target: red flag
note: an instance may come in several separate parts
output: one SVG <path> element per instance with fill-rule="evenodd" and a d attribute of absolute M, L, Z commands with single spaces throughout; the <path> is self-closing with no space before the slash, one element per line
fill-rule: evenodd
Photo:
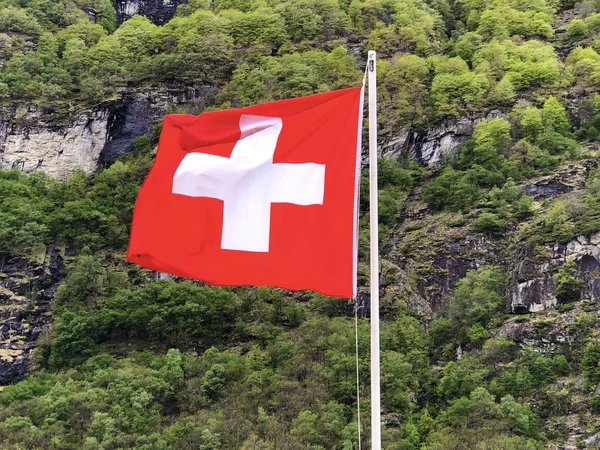
<path fill-rule="evenodd" d="M 362 115 L 362 87 L 358 87 L 293 99 L 255 105 L 246 108 L 204 113 L 198 116 L 184 115 L 169 115 L 165 117 L 156 160 L 140 191 L 135 206 L 127 260 L 148 268 L 217 285 L 273 286 L 294 290 L 307 289 L 338 297 L 353 297 L 356 292 L 356 267 L 358 180 L 360 165 L 360 131 Z"/>

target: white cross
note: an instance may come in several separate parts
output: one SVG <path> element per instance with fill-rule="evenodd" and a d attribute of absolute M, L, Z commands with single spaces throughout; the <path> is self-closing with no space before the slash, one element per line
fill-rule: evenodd
<path fill-rule="evenodd" d="M 273 165 L 273 156 L 282 126 L 282 118 L 248 115 L 242 115 L 239 124 L 241 136 L 235 145 L 230 158 L 202 153 L 187 153 L 174 174 L 172 193 L 195 197 L 206 197 L 219 199 L 224 201 L 221 249 L 238 250 L 253 252 L 269 252 L 269 246 L 271 203 L 290 203 L 298 205 L 322 205 L 324 193 L 325 165 L 312 163 L 292 164 L 278 163 Z"/>

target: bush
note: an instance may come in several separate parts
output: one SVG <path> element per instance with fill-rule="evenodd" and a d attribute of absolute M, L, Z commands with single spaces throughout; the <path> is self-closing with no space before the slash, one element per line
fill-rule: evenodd
<path fill-rule="evenodd" d="M 509 39 L 500 41 L 493 41 L 480 49 L 475 56 L 475 71 L 487 74 L 497 79 L 505 78 L 510 81 L 515 91 L 536 86 L 551 86 L 559 79 L 560 71 L 560 64 L 552 45 L 538 40 L 528 40 L 520 45 Z"/>
<path fill-rule="evenodd" d="M 480 105 L 485 101 L 490 85 L 488 78 L 481 74 L 476 74 L 468 71 L 461 74 L 441 73 L 435 76 L 432 82 L 430 94 L 430 103 L 432 104 L 434 113 L 437 118 L 449 117 L 458 117 L 469 107 Z"/>
<path fill-rule="evenodd" d="M 156 281 L 134 291 L 120 291 L 106 301 L 101 313 L 105 332 L 117 336 L 131 336 L 162 341 L 175 345 L 185 339 L 196 339 L 208 346 L 218 342 L 232 330 L 234 309 L 232 293 L 212 287 L 200 287 L 190 282 L 174 283 Z"/>
<path fill-rule="evenodd" d="M 500 311 L 505 307 L 504 290 L 506 280 L 502 273 L 496 268 L 487 266 L 471 271 L 457 283 L 455 291 L 450 301 L 449 312 L 451 316 L 462 321 L 467 325 L 478 323 L 486 327 L 494 314 Z"/>
<path fill-rule="evenodd" d="M 512 103 L 514 99 L 515 95 L 515 89 L 512 83 L 508 77 L 504 77 L 495 85 L 493 95 L 493 100 L 497 103 L 501 105 L 506 105 Z"/>
<path fill-rule="evenodd" d="M 520 123 L 522 128 L 524 136 L 529 142 L 533 143 L 537 142 L 538 139 L 542 133 L 543 129 L 543 124 L 541 112 L 537 108 L 533 107 L 528 107 L 523 111 Z"/>
<path fill-rule="evenodd" d="M 556 310 L 561 313 L 565 313 L 573 310 L 574 309 L 574 305 L 570 304 L 559 304 L 556 306 Z"/>
<path fill-rule="evenodd" d="M 495 214 L 489 213 L 483 213 L 475 220 L 475 230 L 478 232 L 488 234 L 498 234 L 502 232 L 504 228 L 505 224 L 503 220 Z"/>
<path fill-rule="evenodd" d="M 600 413 L 600 396 L 596 395 L 592 397 L 590 401 L 590 408 L 592 412 L 597 414 Z"/>
<path fill-rule="evenodd" d="M 463 173 L 452 168 L 446 168 L 439 176 L 426 185 L 423 194 L 425 200 L 432 209 L 437 210 L 441 210 L 445 208 L 455 211 L 467 211 L 472 208 L 477 199 L 482 195 L 481 191 L 478 186 L 470 183 L 466 178 Z"/>
<path fill-rule="evenodd" d="M 571 130 L 571 126 L 570 119 L 566 110 L 566 109 L 555 97 L 551 96 L 544 103 L 542 111 L 542 118 L 544 126 L 564 136 L 568 134 Z"/>
<path fill-rule="evenodd" d="M 522 192 L 516 185 L 513 179 L 509 178 L 502 188 L 493 188 L 488 194 L 491 205 L 496 214 L 503 218 L 508 219 L 512 216 L 521 219 L 530 215 L 533 203 L 533 199 Z"/>
<path fill-rule="evenodd" d="M 570 22 L 567 28 L 567 35 L 571 38 L 575 39 L 579 39 L 585 36 L 587 32 L 587 27 L 584 21 L 580 19 L 575 19 Z"/>
<path fill-rule="evenodd" d="M 97 344 L 96 343 L 99 338 L 100 332 L 96 316 L 92 314 L 86 314 L 86 316 L 79 316 L 72 312 L 65 312 L 55 321 L 52 340 L 48 362 L 50 367 L 55 368 L 77 365 L 83 363 L 84 361 L 98 352 Z"/>
<path fill-rule="evenodd" d="M 407 190 L 411 188 L 413 184 L 413 178 L 410 170 L 408 170 L 400 166 L 399 162 L 393 158 L 380 158 L 378 161 L 378 185 L 380 189 L 388 185 L 395 186 L 405 190 Z"/>
<path fill-rule="evenodd" d="M 578 268 L 576 264 L 572 261 L 569 261 L 560 268 L 555 276 L 556 288 L 556 295 L 559 302 L 567 302 L 579 299 L 583 285 L 583 280 L 577 278 Z"/>
<path fill-rule="evenodd" d="M 584 19 L 584 23 L 587 30 L 591 33 L 598 32 L 600 29 L 600 14 L 596 13 L 594 13 L 589 15 Z"/>
<path fill-rule="evenodd" d="M 591 388 L 595 388 L 600 381 L 600 345 L 596 342 L 590 342 L 585 348 L 583 358 L 581 364 L 582 369 L 587 385 Z"/>
<path fill-rule="evenodd" d="M 508 338 L 500 337 L 502 338 L 491 338 L 484 343 L 481 353 L 482 360 L 489 363 L 491 363 L 496 369 L 499 365 L 508 363 L 514 360 L 518 354 L 519 348 L 517 344 Z"/>
<path fill-rule="evenodd" d="M 526 406 L 519 403 L 510 395 L 501 398 L 500 405 L 496 403 L 494 397 L 484 387 L 479 387 L 471 392 L 469 396 L 464 396 L 457 400 L 436 419 L 436 426 L 429 436 L 427 448 L 433 450 L 440 450 L 452 448 L 477 448 L 483 440 L 489 448 L 510 449 L 541 448 L 539 441 L 542 437 L 539 418 Z M 469 426 L 463 426 L 467 421 Z"/>

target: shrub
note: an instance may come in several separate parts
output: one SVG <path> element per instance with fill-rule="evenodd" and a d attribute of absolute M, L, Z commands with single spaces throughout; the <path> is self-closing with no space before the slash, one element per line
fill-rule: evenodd
<path fill-rule="evenodd" d="M 56 321 L 54 325 L 53 335 L 48 362 L 51 368 L 57 368 L 76 365 L 83 363 L 84 361 L 98 352 L 97 344 L 96 343 L 99 336 L 99 332 L 97 318 L 92 313 L 85 316 L 79 316 L 72 312 L 65 312 Z"/>
<path fill-rule="evenodd" d="M 543 125 L 541 112 L 537 108 L 533 107 L 528 107 L 523 111 L 520 123 L 522 128 L 524 136 L 529 142 L 535 143 L 538 139 L 541 134 L 543 129 Z"/>
<path fill-rule="evenodd" d="M 596 13 L 588 15 L 584 20 L 584 23 L 587 30 L 591 33 L 598 32 L 600 29 L 600 14 Z"/>
<path fill-rule="evenodd" d="M 451 299 L 448 312 L 450 317 L 459 324 L 459 328 L 466 330 L 476 323 L 481 324 L 485 329 L 494 315 L 505 308 L 504 289 L 506 280 L 503 274 L 495 267 L 486 266 L 469 272 L 457 284 L 454 294 Z"/>
<path fill-rule="evenodd" d="M 398 207 L 397 202 L 393 195 L 388 192 L 384 191 L 379 194 L 379 203 L 378 208 L 379 223 L 386 226 L 391 227 L 396 226 L 396 215 Z"/>
<path fill-rule="evenodd" d="M 565 108 L 555 97 L 551 96 L 544 103 L 542 111 L 542 117 L 544 126 L 551 129 L 560 134 L 564 135 L 570 132 L 571 128 L 570 120 L 567 112 Z"/>
<path fill-rule="evenodd" d="M 574 261 L 569 261 L 560 268 L 555 276 L 556 288 L 556 295 L 559 302 L 566 302 L 579 299 L 582 287 L 583 287 L 583 280 L 577 278 L 578 268 Z"/>
<path fill-rule="evenodd" d="M 514 100 L 515 94 L 515 89 L 512 83 L 508 77 L 504 77 L 495 85 L 493 95 L 493 100 L 499 104 L 504 105 L 510 104 Z"/>
<path fill-rule="evenodd" d="M 495 214 L 489 213 L 483 213 L 475 220 L 475 230 L 481 233 L 490 234 L 498 234 L 502 232 L 504 228 L 505 224 L 503 220 Z"/>
<path fill-rule="evenodd" d="M 413 179 L 410 171 L 400 166 L 399 162 L 394 158 L 380 158 L 378 161 L 378 184 L 380 189 L 388 185 L 400 187 L 401 189 L 406 190 L 410 189 L 413 184 Z"/>
<path fill-rule="evenodd" d="M 434 113 L 436 117 L 441 118 L 448 116 L 458 117 L 466 108 L 475 106 L 484 102 L 490 86 L 489 79 L 482 74 L 477 74 L 470 72 L 459 74 L 441 73 L 435 76 L 432 82 L 430 94 L 430 103 L 432 104 Z"/>
<path fill-rule="evenodd" d="M 584 312 L 578 315 L 576 322 L 576 326 L 586 334 L 593 329 L 598 320 L 598 316 L 588 311 L 584 311 Z"/>
<path fill-rule="evenodd" d="M 592 397 L 590 401 L 590 407 L 591 411 L 597 414 L 600 413 L 600 396 L 596 395 Z"/>
<path fill-rule="evenodd" d="M 426 185 L 423 193 L 425 201 L 435 210 L 440 210 L 446 208 L 456 211 L 467 211 L 472 208 L 475 202 L 481 195 L 481 191 L 479 187 L 471 183 L 465 178 L 464 174 L 449 167 L 445 169 L 439 176 Z"/>
<path fill-rule="evenodd" d="M 579 39 L 585 36 L 587 32 L 587 27 L 584 21 L 580 19 L 575 19 L 570 22 L 567 28 L 567 35 L 574 39 Z"/>
<path fill-rule="evenodd" d="M 585 348 L 583 358 L 581 364 L 582 369 L 586 382 L 590 387 L 595 388 L 600 381 L 600 345 L 596 342 L 590 342 Z"/>
<path fill-rule="evenodd" d="M 574 305 L 570 304 L 559 304 L 558 306 L 557 304 L 556 310 L 561 313 L 569 312 L 570 311 L 574 309 Z"/>
<path fill-rule="evenodd" d="M 508 338 L 503 337 L 499 338 L 491 338 L 484 343 L 481 353 L 482 360 L 492 364 L 496 367 L 501 364 L 505 364 L 514 360 L 518 353 L 519 348 L 517 344 Z"/>

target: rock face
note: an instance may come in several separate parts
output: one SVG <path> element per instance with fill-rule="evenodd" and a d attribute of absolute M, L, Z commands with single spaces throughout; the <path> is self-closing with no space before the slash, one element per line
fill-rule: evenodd
<path fill-rule="evenodd" d="M 598 161 L 594 159 L 589 159 L 566 165 L 562 167 L 555 173 L 529 182 L 521 188 L 524 193 L 531 196 L 536 200 L 555 197 L 561 194 L 584 189 L 590 170 L 598 167 Z"/>
<path fill-rule="evenodd" d="M 600 232 L 589 237 L 581 236 L 565 244 L 558 243 L 541 247 L 535 247 L 531 244 L 522 244 L 515 253 L 516 267 L 513 272 L 507 295 L 508 308 L 510 312 L 518 313 L 535 312 L 554 307 L 559 303 L 556 296 L 556 283 L 553 277 L 561 266 L 571 259 L 578 265 L 578 278 L 583 279 L 583 286 L 581 292 L 581 300 L 596 301 L 600 298 Z"/>
<path fill-rule="evenodd" d="M 148 17 L 154 24 L 161 25 L 169 21 L 175 14 L 177 6 L 188 2 L 188 0 L 118 0 L 114 3 L 117 14 L 117 22 L 119 25 L 126 20 L 137 14 Z"/>
<path fill-rule="evenodd" d="M 39 338 L 50 325 L 52 318 L 49 306 L 60 283 L 66 276 L 66 272 L 61 255 L 57 249 L 49 246 L 41 262 L 35 263 L 27 259 L 0 252 L 0 385 L 15 382 L 25 377 L 31 364 L 32 351 L 36 348 Z"/>
<path fill-rule="evenodd" d="M 188 106 L 187 111 L 198 113 L 213 103 L 216 89 L 208 85 L 199 85 L 192 87 L 164 87 L 124 92 L 121 99 L 99 106 L 92 111 L 72 115 L 67 124 L 58 124 L 47 114 L 36 107 L 15 110 L 11 116 L 0 119 L 0 169 L 16 168 L 24 172 L 42 170 L 58 179 L 65 179 L 76 167 L 80 167 L 87 173 L 91 173 L 100 165 L 112 162 L 120 155 L 130 150 L 135 138 L 141 136 L 150 136 L 154 125 L 159 123 L 170 107 Z M 484 118 L 465 117 L 449 121 L 423 132 L 404 130 L 381 138 L 379 152 L 383 157 L 414 158 L 431 168 L 440 167 L 448 156 L 456 152 L 471 136 L 475 126 Z M 153 17 L 154 12 L 160 12 L 158 21 L 170 19 L 169 9 L 183 2 L 178 0 L 150 1 L 118 1 L 115 6 L 123 18 L 134 10 Z M 502 117 L 499 112 L 490 112 L 487 119 Z M 362 163 L 367 164 L 366 151 Z M 532 186 L 531 189 L 543 189 Z"/>
<path fill-rule="evenodd" d="M 107 125 L 107 140 L 101 151 L 99 158 L 100 163 L 110 163 L 115 161 L 119 155 L 129 152 L 135 138 L 141 136 L 150 136 L 153 132 L 153 126 L 160 123 L 170 107 L 186 105 L 191 112 L 199 112 L 212 103 L 217 90 L 208 85 L 181 89 L 153 89 L 139 90 L 132 93 L 126 93 L 121 100 L 109 106 L 110 113 Z"/>
<path fill-rule="evenodd" d="M 484 118 L 462 117 L 458 119 L 450 119 L 435 127 L 430 128 L 423 132 L 418 132 L 406 129 L 382 138 L 379 150 L 381 156 L 400 158 L 413 157 L 423 164 L 433 168 L 441 166 L 446 158 L 457 151 L 472 135 L 476 124 L 481 122 Z M 506 116 L 497 111 L 492 111 L 485 118 L 492 119 Z"/>
<path fill-rule="evenodd" d="M 41 170 L 58 179 L 66 179 L 76 167 L 81 167 L 87 174 L 95 171 L 100 164 L 113 162 L 118 156 L 131 150 L 134 139 L 140 136 L 151 136 L 154 124 L 158 124 L 171 106 L 180 106 L 185 104 L 195 110 L 200 110 L 213 102 L 215 89 L 207 85 L 176 89 L 161 88 L 154 90 L 141 90 L 125 93 L 121 99 L 103 105 L 91 112 L 79 114 L 71 118 L 68 124 L 56 124 L 50 116 L 34 107 L 26 111 L 15 111 L 12 117 L 0 121 L 0 169 L 16 169 L 26 172 Z"/>
<path fill-rule="evenodd" d="M 499 240 L 473 231 L 469 224 L 469 219 L 457 214 L 453 221 L 448 215 L 443 220 L 439 220 L 439 216 L 430 214 L 426 205 L 420 201 L 421 194 L 419 186 L 410 194 L 405 202 L 399 217 L 400 223 L 388 242 L 381 247 L 381 302 L 382 314 L 395 303 L 401 303 L 418 314 L 420 318 L 426 321 L 436 318 L 447 307 L 457 282 L 470 271 L 486 265 L 503 266 L 510 255 L 508 248 Z"/>
<path fill-rule="evenodd" d="M 0 122 L 0 169 L 16 169 L 26 172 L 41 170 L 58 179 L 64 179 L 76 167 L 80 167 L 88 173 L 94 171 L 98 164 L 100 154 L 108 138 L 107 128 L 109 114 L 107 110 L 99 110 L 87 115 L 76 116 L 69 125 L 62 127 L 57 127 L 45 121 L 43 115 L 36 109 L 28 110 L 27 124 L 13 124 L 10 119 Z"/>

